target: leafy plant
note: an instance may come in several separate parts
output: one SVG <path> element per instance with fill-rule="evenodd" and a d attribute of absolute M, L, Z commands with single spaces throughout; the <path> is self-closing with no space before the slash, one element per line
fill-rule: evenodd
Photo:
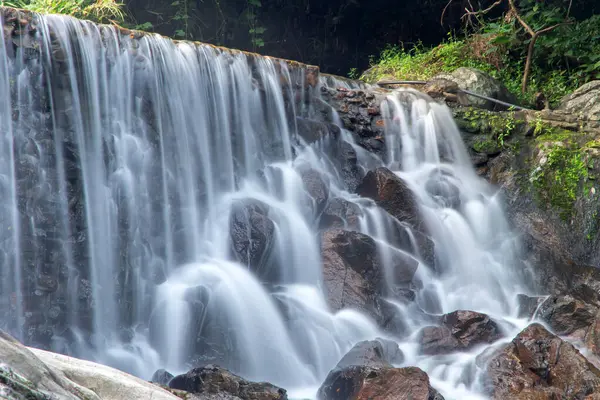
<path fill-rule="evenodd" d="M 259 0 L 247 0 L 247 4 L 246 15 L 249 28 L 249 32 L 251 39 L 251 43 L 255 51 L 258 48 L 264 47 L 265 44 L 263 35 L 266 31 L 265 27 L 260 25 L 257 15 L 258 9 L 263 5 Z"/>

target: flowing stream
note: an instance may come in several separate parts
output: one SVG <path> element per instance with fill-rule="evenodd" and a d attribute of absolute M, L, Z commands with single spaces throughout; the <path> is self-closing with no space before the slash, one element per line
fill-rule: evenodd
<path fill-rule="evenodd" d="M 131 37 L 111 28 L 60 16 L 37 16 L 33 30 L 10 35 L 10 29 L 0 30 L 0 189 L 0 312 L 3 327 L 31 346 L 50 344 L 51 349 L 108 364 L 147 379 L 160 367 L 179 374 L 194 364 L 216 360 L 249 379 L 268 381 L 288 389 L 292 398 L 312 398 L 329 371 L 357 341 L 385 336 L 369 317 L 348 309 L 332 314 L 324 297 L 320 249 L 314 202 L 304 189 L 301 173 L 309 168 L 329 178 L 329 198 L 339 197 L 360 208 L 360 230 L 376 239 L 382 261 L 401 251 L 389 245 L 390 232 L 400 224 L 369 200 L 350 193 L 321 141 L 308 146 L 298 135 L 297 117 L 320 118 L 313 104 L 320 90 L 309 85 L 302 73 L 279 60 L 232 52 L 201 44 L 174 41 L 154 35 Z M 420 285 L 415 302 L 406 305 L 390 298 L 412 335 L 398 341 L 407 358 L 402 366 L 417 365 L 429 373 L 433 384 L 448 399 L 480 399 L 475 358 L 482 349 L 443 356 L 418 356 L 415 335 L 428 322 L 423 313 L 441 314 L 460 309 L 484 312 L 502 323 L 510 334 L 526 323 L 515 318 L 516 294 L 528 292 L 513 267 L 517 258 L 515 236 L 510 232 L 496 191 L 476 175 L 449 110 L 415 91 L 392 92 L 381 105 L 386 123 L 387 154 L 381 160 L 355 145 L 351 132 L 342 131 L 342 138 L 356 149 L 360 167 L 387 166 L 410 185 L 436 246 L 436 266 L 426 265 L 417 254 L 405 254 L 420 261 L 415 280 Z M 230 215 L 250 201 L 265 205 L 274 227 L 267 273 L 277 277 L 277 284 L 262 285 L 263 275 L 246 267 L 232 255 Z M 319 84 L 350 86 L 327 76 Z M 394 266 L 384 262 L 391 284 Z"/>

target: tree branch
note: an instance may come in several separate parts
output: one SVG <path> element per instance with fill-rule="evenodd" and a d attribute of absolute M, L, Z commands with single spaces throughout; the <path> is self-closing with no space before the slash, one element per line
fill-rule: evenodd
<path fill-rule="evenodd" d="M 518 10 L 515 5 L 514 0 L 508 0 L 511 11 L 515 17 L 518 21 L 531 36 L 535 36 L 535 31 L 523 20 L 518 11 Z"/>
<path fill-rule="evenodd" d="M 441 15 L 440 20 L 440 25 L 444 26 L 443 25 L 443 21 L 445 16 L 445 14 L 450 5 L 452 4 L 453 0 L 449 0 L 445 7 L 444 8 Z"/>
<path fill-rule="evenodd" d="M 501 4 L 504 0 L 497 0 L 497 1 L 487 8 L 483 10 L 476 11 L 470 10 L 472 11 L 465 9 L 466 13 L 464 14 L 462 18 L 470 17 L 471 16 L 482 15 L 486 14 Z"/>

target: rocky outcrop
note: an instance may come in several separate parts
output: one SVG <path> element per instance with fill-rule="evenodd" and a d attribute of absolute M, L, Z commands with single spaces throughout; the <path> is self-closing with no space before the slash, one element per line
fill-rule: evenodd
<path fill-rule="evenodd" d="M 189 393 L 201 395 L 200 399 L 247 400 L 287 400 L 287 392 L 283 389 L 277 387 L 268 383 L 258 383 L 248 381 L 222 368 L 213 365 L 209 365 L 201 368 L 194 368 L 185 374 L 174 377 L 169 383 L 169 387 L 174 389 L 181 390 Z"/>
<path fill-rule="evenodd" d="M 274 240 L 275 225 L 268 215 L 268 206 L 258 201 L 252 200 L 246 200 L 234 204 L 230 218 L 230 236 L 233 252 L 240 262 L 247 266 L 261 278 L 272 282 L 278 279 L 270 269 L 268 263 L 268 259 Z"/>
<path fill-rule="evenodd" d="M 539 324 L 532 324 L 513 339 L 511 343 L 507 344 L 491 354 L 485 354 L 478 357 L 478 364 L 485 368 L 484 384 L 488 392 L 494 400 L 565 399 L 591 399 L 600 394 L 600 371 L 584 358 L 576 348 L 548 331 Z"/>
<path fill-rule="evenodd" d="M 420 349 L 421 353 L 430 355 L 443 354 L 459 351 L 465 351 L 479 345 L 490 344 L 501 338 L 503 334 L 497 323 L 490 319 L 487 315 L 470 311 L 459 310 L 442 316 L 440 326 L 430 326 L 422 329 L 417 339 L 420 344 Z"/>
<path fill-rule="evenodd" d="M 171 374 L 171 373 L 163 369 L 158 369 L 160 370 L 155 371 L 151 378 L 151 382 L 154 383 L 161 385 L 168 385 L 169 381 L 175 376 Z"/>
<path fill-rule="evenodd" d="M 391 363 L 398 362 L 400 354 L 397 344 L 379 339 L 375 341 L 361 342 L 354 346 L 328 375 L 325 381 L 319 389 L 317 396 L 319 400 L 359 400 L 363 399 L 384 400 L 443 400 L 442 396 L 430 385 L 428 375 L 418 368 L 392 368 Z"/>
<path fill-rule="evenodd" d="M 595 118 L 596 120 L 600 120 L 600 80 L 595 80 L 585 84 L 571 94 L 564 97 L 561 101 L 559 108 L 560 109 L 573 114 L 584 114 L 591 118 Z"/>
<path fill-rule="evenodd" d="M 158 400 L 178 400 L 176 396 L 150 383 L 115 369 L 87 361 L 24 346 L 6 333 L 0 331 L 0 358 L 2 362 L 0 369 L 0 395 L 12 399 L 48 400 L 58 398 L 66 400 L 144 400 L 152 398 Z"/>

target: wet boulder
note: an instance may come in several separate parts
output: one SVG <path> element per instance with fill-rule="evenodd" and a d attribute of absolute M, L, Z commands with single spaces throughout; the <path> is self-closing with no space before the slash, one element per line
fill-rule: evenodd
<path fill-rule="evenodd" d="M 373 368 L 362 366 L 351 366 L 346 368 L 332 370 L 318 392 L 317 399 L 322 400 L 360 400 L 364 399 L 383 400 L 445 400 L 431 385 L 427 374 L 417 367 L 401 368 Z"/>
<path fill-rule="evenodd" d="M 381 167 L 367 173 L 363 180 L 356 190 L 359 195 L 373 199 L 378 205 L 399 221 L 408 223 L 419 231 L 426 232 L 425 225 L 421 217 L 419 207 L 414 195 L 404 180 L 399 177 L 387 168 Z"/>
<path fill-rule="evenodd" d="M 341 130 L 337 125 L 329 124 L 309 119 L 297 117 L 296 119 L 297 133 L 307 144 L 311 144 L 329 138 L 337 139 L 341 134 Z"/>
<path fill-rule="evenodd" d="M 418 340 L 420 344 L 421 353 L 430 355 L 445 354 L 457 351 L 465 351 L 479 345 L 492 343 L 504 336 L 498 324 L 491 319 L 487 315 L 471 311 L 459 310 L 442 316 L 440 326 L 430 326 L 423 328 L 419 334 Z"/>
<path fill-rule="evenodd" d="M 287 400 L 287 395 L 286 390 L 275 386 L 269 383 L 260 382 L 260 383 L 248 381 L 220 367 L 212 365 L 193 369 L 184 374 L 176 376 L 168 383 L 170 388 L 207 396 L 219 396 L 218 399 L 231 400 Z"/>
<path fill-rule="evenodd" d="M 429 177 L 426 183 L 425 188 L 427 192 L 436 203 L 443 207 L 458 209 L 461 205 L 460 190 L 452 181 L 452 177 L 439 172 L 434 172 Z"/>
<path fill-rule="evenodd" d="M 329 201 L 327 206 L 321 215 L 319 227 L 322 229 L 335 228 L 345 228 L 354 229 L 358 228 L 359 221 L 358 220 L 361 215 L 361 211 L 359 206 L 346 200 L 339 198 L 334 198 Z"/>
<path fill-rule="evenodd" d="M 556 334 L 563 335 L 584 334 L 594 321 L 598 312 L 598 307 L 578 299 L 570 295 L 552 296 L 542 303 L 537 314 L 538 318 L 547 323 Z"/>
<path fill-rule="evenodd" d="M 308 169 L 300 173 L 306 191 L 312 200 L 312 205 L 313 213 L 317 216 L 321 214 L 327 205 L 329 198 L 329 180 L 319 172 L 313 169 Z"/>
<path fill-rule="evenodd" d="M 230 217 L 230 237 L 232 250 L 235 257 L 243 264 L 256 273 L 259 278 L 271 281 L 277 279 L 270 270 L 268 263 L 269 254 L 275 239 L 274 235 L 275 231 L 275 225 L 268 215 L 268 206 L 259 201 L 253 200 L 247 200 L 238 202 L 233 205 Z"/>
<path fill-rule="evenodd" d="M 336 368 L 344 368 L 352 366 L 362 366 L 374 368 L 379 368 L 392 367 L 392 364 L 399 364 L 404 360 L 404 356 L 397 343 L 387 339 L 377 338 L 376 340 L 364 341 L 357 343 L 339 362 Z"/>
<path fill-rule="evenodd" d="M 159 385 L 163 385 L 167 386 L 169 382 L 174 376 L 169 372 L 163 369 L 158 369 L 160 370 L 155 371 L 151 378 L 151 382 Z"/>
<path fill-rule="evenodd" d="M 378 304 L 378 298 L 382 292 L 382 284 L 383 274 L 378 256 L 377 247 L 374 240 L 369 236 L 357 232 L 335 229 L 323 232 L 321 243 L 321 251 L 323 263 L 323 270 L 324 284 L 329 305 L 334 312 L 346 308 L 352 308 L 366 313 L 377 320 L 382 319 Z"/>
<path fill-rule="evenodd" d="M 539 399 L 543 400 L 564 399 L 593 399 L 600 395 L 600 371 L 593 365 L 571 344 L 562 340 L 557 336 L 549 332 L 539 324 L 532 324 L 521 332 L 509 343 L 494 351 L 485 352 L 477 358 L 477 364 L 485 370 L 483 384 L 487 393 L 493 400 L 522 400 Z"/>
<path fill-rule="evenodd" d="M 540 304 L 544 302 L 546 298 L 541 296 L 528 296 L 524 294 L 517 294 L 518 310 L 518 318 L 525 318 L 532 319 L 534 316 L 540 305 Z"/>

